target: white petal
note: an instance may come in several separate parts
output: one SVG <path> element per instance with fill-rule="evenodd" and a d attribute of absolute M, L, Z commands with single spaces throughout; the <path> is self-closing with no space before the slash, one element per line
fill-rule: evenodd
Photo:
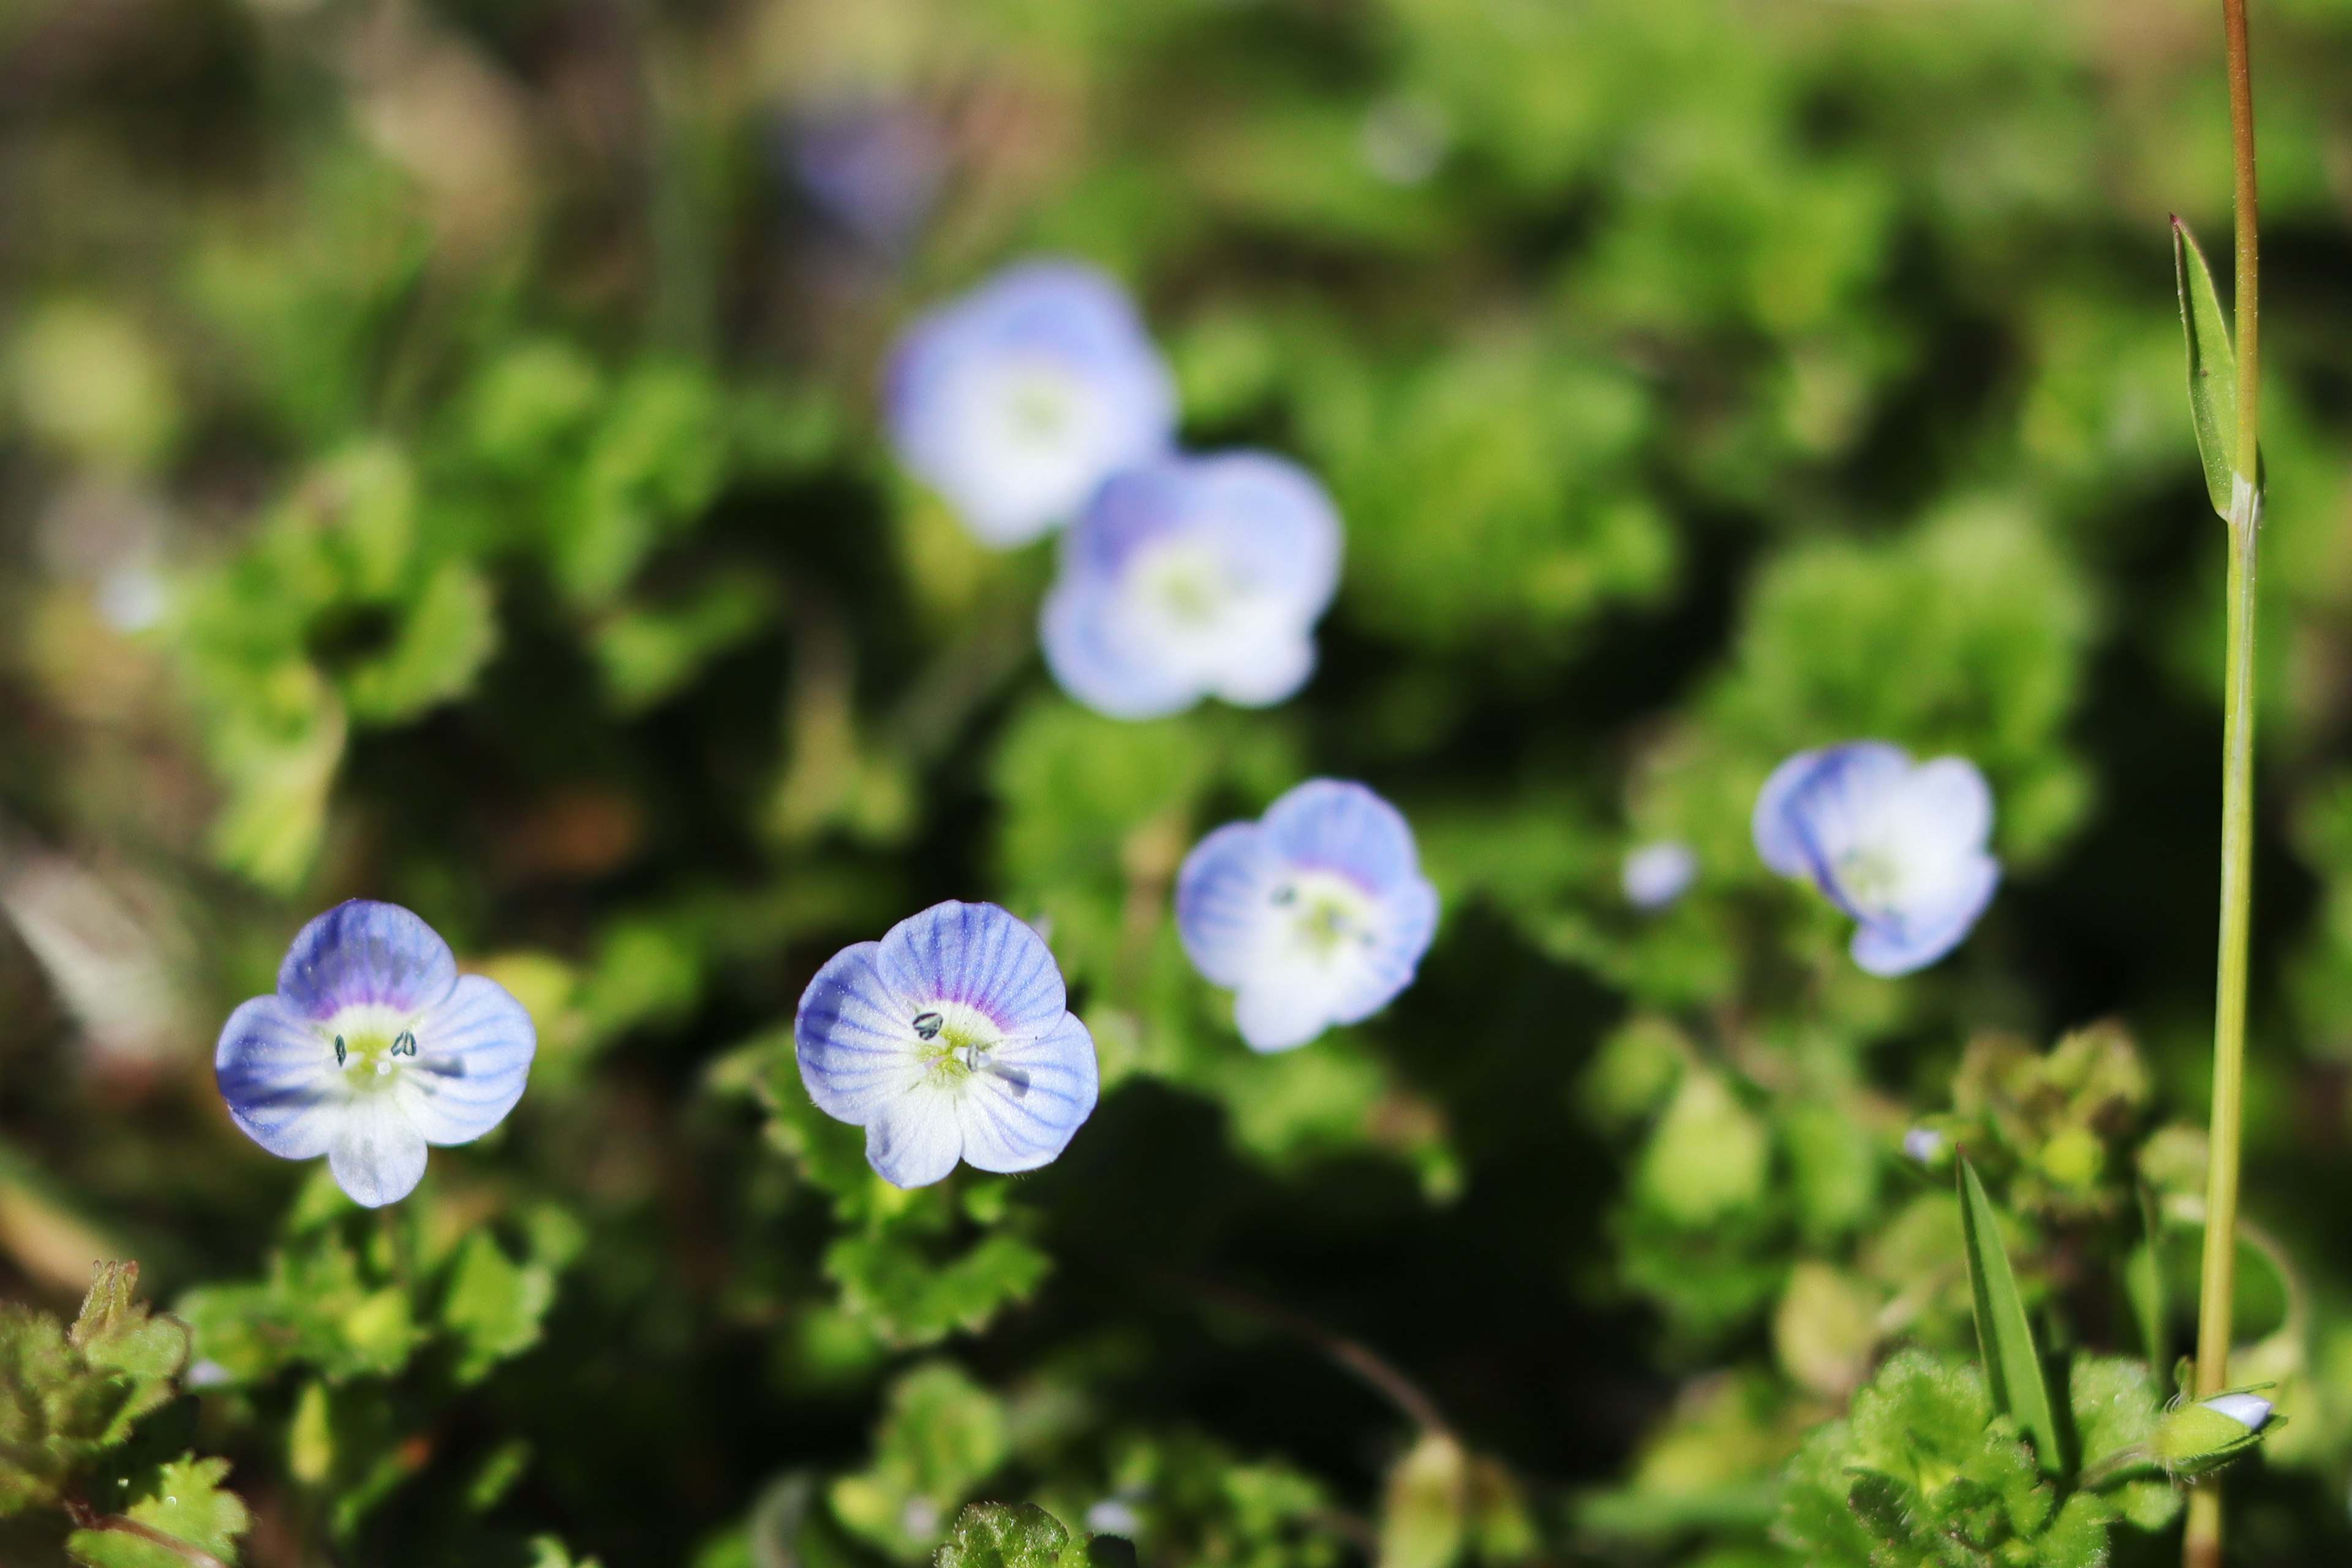
<path fill-rule="evenodd" d="M 1966 873 L 1948 892 L 1940 906 L 1910 911 L 1900 920 L 1864 921 L 1857 929 L 1849 950 L 1857 965 L 1868 973 L 1885 977 L 1897 976 L 1922 969 L 1940 959 L 1964 940 L 1989 903 L 2000 879 L 2000 865 L 1989 856 L 1978 855 L 1967 863 Z"/>
<path fill-rule="evenodd" d="M 406 1196 L 419 1184 L 426 1165 L 426 1141 L 402 1113 L 394 1094 L 376 1092 L 353 1095 L 327 1152 L 332 1175 L 346 1194 L 362 1205 L 379 1208 Z"/>
<path fill-rule="evenodd" d="M 1213 694 L 1234 705 L 1244 707 L 1267 707 L 1287 700 L 1307 684 L 1317 664 L 1317 647 L 1306 629 L 1276 626 L 1266 635 L 1246 640 L 1239 639 L 1221 652 L 1207 686 Z"/>
<path fill-rule="evenodd" d="M 1098 1091 L 1098 1069 L 1091 1036 L 1081 1020 L 1066 1013 L 1062 1026 L 1042 1038 L 1009 1042 L 988 1052 L 986 1067 L 964 1080 L 957 1105 L 963 1158 L 977 1168 L 999 1173 L 1036 1169 L 1059 1154 L 1095 1107 Z"/>
<path fill-rule="evenodd" d="M 480 1137 L 502 1121 L 523 1093 L 536 1047 L 535 1028 L 526 1009 L 500 985 L 482 975 L 462 977 L 447 1000 L 419 1016 L 413 1026 L 418 1055 L 398 1066 L 397 1092 L 411 1123 L 428 1142 L 444 1145 L 463 1143 Z"/>
<path fill-rule="evenodd" d="M 278 996 L 250 999 L 234 1011 L 224 1026 L 215 1054 L 216 1081 L 236 1125 L 269 1152 L 289 1159 L 310 1159 L 326 1152 L 339 1124 L 346 1084 L 334 1058 L 332 1040 Z"/>
<path fill-rule="evenodd" d="M 909 1089 L 883 1108 L 867 1125 L 867 1160 L 874 1170 L 887 1181 L 903 1189 L 929 1185 L 946 1177 L 953 1169 L 962 1151 L 962 1137 L 953 1093 L 928 1083 Z"/>
<path fill-rule="evenodd" d="M 1285 975 L 1255 977 L 1236 992 L 1235 1026 L 1246 1044 L 1261 1053 L 1286 1050 L 1309 1043 L 1335 1022 L 1335 986 L 1310 974 L 1296 973 Z"/>

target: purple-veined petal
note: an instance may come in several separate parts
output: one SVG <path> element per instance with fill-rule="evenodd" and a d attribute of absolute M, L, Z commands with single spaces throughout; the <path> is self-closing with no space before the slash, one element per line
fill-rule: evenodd
<path fill-rule="evenodd" d="M 1877 839 L 1886 799 L 1904 784 L 1912 771 L 1911 758 L 1899 748 L 1879 742 L 1856 742 L 1824 749 L 1786 804 L 1785 813 L 1801 846 L 1810 873 L 1824 892 L 1850 914 L 1859 914 L 1837 875 L 1837 868 L 1858 850 L 1866 851 Z"/>
<path fill-rule="evenodd" d="M 278 972 L 278 995 L 310 1017 L 323 1019 L 349 1005 L 376 1004 L 415 1015 L 446 998 L 458 978 L 450 947 L 422 919 L 398 905 L 353 899 L 313 919 L 296 937 Z"/>
<path fill-rule="evenodd" d="M 963 1158 L 980 1170 L 1010 1173 L 1034 1169 L 1056 1158 L 1094 1109 L 1098 1092 L 1098 1068 L 1091 1035 L 1082 1021 L 1066 1013 L 1060 1026 L 1041 1037 L 1009 1042 L 988 1052 L 983 1065 L 963 1080 L 957 1106 Z"/>
<path fill-rule="evenodd" d="M 1295 787 L 1274 804 L 1262 819 L 1272 850 L 1287 863 L 1340 872 L 1376 894 L 1421 880 L 1417 852 L 1409 826 L 1393 806 L 1361 784 L 1318 778 Z"/>
<path fill-rule="evenodd" d="M 863 1126 L 925 1079 L 926 1071 L 914 1032 L 915 1004 L 884 984 L 875 963 L 882 944 L 869 941 L 845 948 L 822 967 L 805 989 L 797 1010 L 794 1027 L 796 1055 L 803 1084 L 820 1110 L 840 1121 Z"/>
<path fill-rule="evenodd" d="M 524 1092 L 536 1046 L 535 1027 L 526 1009 L 504 988 L 486 976 L 462 976 L 447 999 L 415 1018 L 413 1027 L 418 1054 L 399 1067 L 396 1090 L 412 1124 L 428 1143 L 446 1145 L 473 1142 L 502 1121 Z"/>
<path fill-rule="evenodd" d="M 1180 868 L 1175 898 L 1178 931 L 1184 949 L 1197 970 L 1213 984 L 1229 988 L 1240 985 L 1265 924 L 1275 913 L 1268 900 L 1280 868 L 1258 823 L 1236 822 L 1217 828 L 1193 847 Z"/>
<path fill-rule="evenodd" d="M 954 1091 L 942 1087 L 925 1083 L 906 1092 L 886 1104 L 867 1125 L 867 1160 L 876 1173 L 896 1186 L 909 1189 L 931 1184 L 950 1175 L 962 1152 L 962 1137 Z"/>
<path fill-rule="evenodd" d="M 420 1182 L 426 1165 L 426 1141 L 406 1118 L 394 1093 L 363 1091 L 352 1096 L 342 1110 L 327 1152 L 331 1173 L 345 1193 L 362 1206 L 380 1207 L 406 1196 Z"/>
<path fill-rule="evenodd" d="M 328 1152 L 346 1093 L 331 1042 L 312 1022 L 276 994 L 251 999 L 235 1009 L 224 1026 L 215 1053 L 216 1081 L 236 1125 L 269 1152 L 289 1159 L 310 1159 Z"/>
<path fill-rule="evenodd" d="M 965 1004 L 982 1012 L 1010 1039 L 1041 1037 L 1056 1027 L 1066 1012 L 1066 990 L 1050 950 L 1034 928 L 998 905 L 947 900 L 898 923 L 881 940 L 872 963 L 887 994 L 905 1003 L 929 1006 L 943 1001 Z"/>

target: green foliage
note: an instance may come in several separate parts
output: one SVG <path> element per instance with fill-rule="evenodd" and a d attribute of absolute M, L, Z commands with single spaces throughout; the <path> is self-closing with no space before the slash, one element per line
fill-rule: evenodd
<path fill-rule="evenodd" d="M 919 1558 L 940 1542 L 941 1531 L 956 1508 L 1004 1461 L 1007 1447 L 1004 1415 L 999 1404 L 949 1362 L 926 1362 L 898 1378 L 891 1386 L 871 1466 L 834 1482 L 829 1500 L 835 1517 L 856 1535 L 900 1559 Z M 967 1535 L 971 1517 L 960 1518 L 947 1553 L 978 1549 Z"/>
<path fill-rule="evenodd" d="M 2188 379 L 2192 418 L 2209 497 L 2215 512 L 2226 521 L 2231 516 L 2239 431 L 2237 367 L 2228 326 L 2206 258 L 2188 226 L 2176 216 L 2173 221 L 2174 260 L 2182 323 L 2187 342 Z"/>
<path fill-rule="evenodd" d="M 2066 1468 L 2069 1457 L 2062 1450 L 2041 1355 L 1998 1226 L 1997 1215 L 1973 1167 L 1963 1158 L 1958 1165 L 1964 1241 L 1984 1375 L 1994 1412 L 2011 1420 L 2030 1443 L 2043 1472 L 2055 1474 Z"/>

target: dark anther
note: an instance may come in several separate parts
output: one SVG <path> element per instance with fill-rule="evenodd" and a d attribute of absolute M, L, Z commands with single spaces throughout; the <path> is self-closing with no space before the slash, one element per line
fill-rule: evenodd
<path fill-rule="evenodd" d="M 391 1047 L 391 1055 L 415 1057 L 417 1053 L 417 1044 L 413 1032 L 403 1030 L 395 1038 Z"/>
<path fill-rule="evenodd" d="M 340 1035 L 335 1037 L 334 1044 L 335 1054 L 339 1067 L 345 1064 L 346 1057 L 346 1044 L 344 1038 Z"/>
<path fill-rule="evenodd" d="M 913 1026 L 919 1038 L 927 1042 L 932 1040 L 940 1033 L 945 1022 L 943 1014 L 934 1011 L 929 1011 L 917 1015 L 913 1021 Z"/>
<path fill-rule="evenodd" d="M 1297 895 L 1295 887 L 1286 884 L 1276 889 L 1272 897 L 1272 902 L 1279 907 L 1286 907 L 1296 902 Z"/>

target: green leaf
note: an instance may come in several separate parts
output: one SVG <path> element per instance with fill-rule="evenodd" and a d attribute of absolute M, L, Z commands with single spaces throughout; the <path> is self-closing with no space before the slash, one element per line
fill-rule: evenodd
<path fill-rule="evenodd" d="M 173 1393 L 172 1384 L 186 1364 L 192 1340 L 188 1326 L 173 1317 L 152 1317 L 146 1304 L 133 1299 L 140 1268 L 135 1262 L 100 1262 L 95 1266 L 93 1282 L 68 1339 L 93 1369 L 119 1373 L 131 1379 L 137 1390 L 125 1415 L 124 1425 L 169 1400 Z"/>
<path fill-rule="evenodd" d="M 2063 1469 L 2050 1395 L 2026 1311 L 2009 1260 L 2000 1240 L 1995 1211 L 1970 1163 L 1964 1156 L 1958 1161 L 1965 1250 L 1986 1377 L 1996 1412 L 2011 1415 L 2032 1444 L 2042 1470 L 2055 1475 Z"/>
<path fill-rule="evenodd" d="M 1444 1568 L 1459 1557 L 1465 1542 L 1469 1498 L 1469 1459 L 1458 1442 L 1444 1432 L 1427 1432 L 1391 1469 L 1384 1487 L 1377 1561 L 1381 1568 Z"/>
<path fill-rule="evenodd" d="M 2165 1288 L 2161 1226 L 2153 1191 L 2143 1184 L 2139 1193 L 2144 1236 L 2142 1243 L 2127 1257 L 2123 1279 L 2146 1354 L 2147 1363 L 2151 1378 L 2160 1373 L 2169 1344 L 2167 1326 L 2169 1322 Z"/>
<path fill-rule="evenodd" d="M 238 1562 L 236 1541 L 250 1528 L 252 1517 L 239 1496 L 222 1486 L 230 1466 L 222 1458 L 198 1458 L 191 1454 L 162 1466 L 149 1495 L 131 1504 L 125 1514 L 74 1532 L 66 1542 L 69 1555 L 87 1568 L 200 1568 L 206 1561 L 232 1566 Z"/>
<path fill-rule="evenodd" d="M 1010 1444 L 1002 1404 L 950 1362 L 929 1362 L 917 1366 L 892 1384 L 873 1463 L 866 1471 L 837 1479 L 829 1496 L 835 1514 L 850 1531 L 896 1554 L 919 1553 L 936 1542 L 948 1512 L 1003 1462 Z"/>
<path fill-rule="evenodd" d="M 540 1342 L 543 1317 L 554 1299 L 554 1274 L 542 1266 L 512 1262 L 488 1233 L 475 1231 L 460 1246 L 440 1315 L 462 1348 L 455 1376 L 461 1384 L 478 1381 L 499 1363 L 522 1353 Z"/>
<path fill-rule="evenodd" d="M 2176 278 L 2185 333 L 2191 413 L 2211 506 L 2226 521 L 2230 515 L 2234 479 L 2239 397 L 2233 348 L 2210 271 L 2200 248 L 2185 225 L 2176 216 L 2173 220 Z"/>
<path fill-rule="evenodd" d="M 982 1503 L 964 1508 L 936 1558 L 937 1568 L 1052 1568 L 1084 1552 L 1071 1552 L 1074 1542 L 1070 1531 L 1050 1513 L 1036 1505 Z"/>

